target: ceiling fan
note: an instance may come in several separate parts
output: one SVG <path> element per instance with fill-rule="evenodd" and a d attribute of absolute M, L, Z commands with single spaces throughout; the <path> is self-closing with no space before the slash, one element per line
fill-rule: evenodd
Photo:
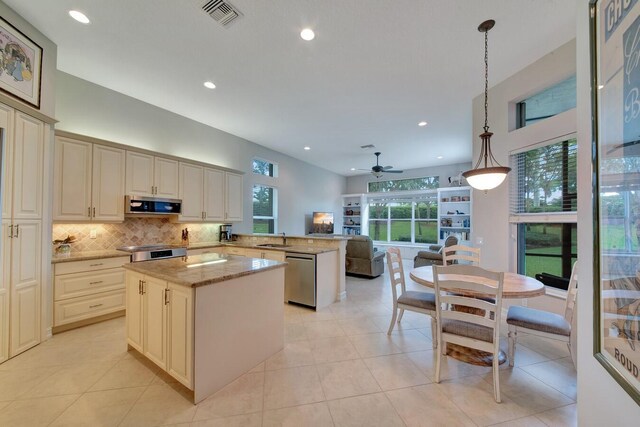
<path fill-rule="evenodd" d="M 361 170 L 366 170 L 371 172 L 376 178 L 380 178 L 383 174 L 388 173 L 403 173 L 403 170 L 393 170 L 393 166 L 384 166 L 384 167 L 379 165 L 379 157 L 382 152 L 375 152 L 376 160 L 376 164 L 370 169 L 358 169 Z"/>

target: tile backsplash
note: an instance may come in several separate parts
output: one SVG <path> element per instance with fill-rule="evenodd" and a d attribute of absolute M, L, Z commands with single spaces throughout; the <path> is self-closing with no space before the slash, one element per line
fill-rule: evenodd
<path fill-rule="evenodd" d="M 73 252 L 80 251 L 107 250 L 130 245 L 166 244 L 181 244 L 181 230 L 185 228 L 189 230 L 190 243 L 209 242 L 219 241 L 219 224 L 195 224 L 175 223 L 166 218 L 133 218 L 126 218 L 123 223 L 83 224 L 53 224 L 53 240 L 63 239 L 70 235 L 76 236 L 76 241 L 70 245 Z M 93 229 L 96 233 L 96 239 L 89 238 Z"/>

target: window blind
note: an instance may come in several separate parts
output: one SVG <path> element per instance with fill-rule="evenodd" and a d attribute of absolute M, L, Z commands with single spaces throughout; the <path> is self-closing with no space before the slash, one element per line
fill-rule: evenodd
<path fill-rule="evenodd" d="M 575 138 L 515 154 L 510 156 L 510 166 L 514 172 L 511 180 L 510 197 L 510 211 L 512 215 L 543 213 L 575 212 L 577 208 L 577 193 L 576 168 L 577 144 Z"/>

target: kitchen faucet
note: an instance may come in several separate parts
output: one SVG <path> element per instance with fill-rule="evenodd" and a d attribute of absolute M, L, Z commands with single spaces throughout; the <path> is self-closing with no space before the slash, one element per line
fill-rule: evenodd
<path fill-rule="evenodd" d="M 286 245 L 286 236 L 285 232 L 280 233 L 282 234 L 283 240 L 283 245 Z"/>

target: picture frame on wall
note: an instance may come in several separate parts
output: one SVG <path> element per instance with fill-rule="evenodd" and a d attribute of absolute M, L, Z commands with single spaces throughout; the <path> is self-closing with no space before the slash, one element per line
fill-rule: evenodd
<path fill-rule="evenodd" d="M 640 0 L 590 0 L 591 32 L 591 63 L 593 183 L 594 241 L 594 356 L 633 399 L 640 405 L 640 10 Z"/>
<path fill-rule="evenodd" d="M 0 16 L 0 90 L 5 93 L 31 105 L 37 109 L 40 108 L 42 61 L 42 48 L 32 40 Z"/>

